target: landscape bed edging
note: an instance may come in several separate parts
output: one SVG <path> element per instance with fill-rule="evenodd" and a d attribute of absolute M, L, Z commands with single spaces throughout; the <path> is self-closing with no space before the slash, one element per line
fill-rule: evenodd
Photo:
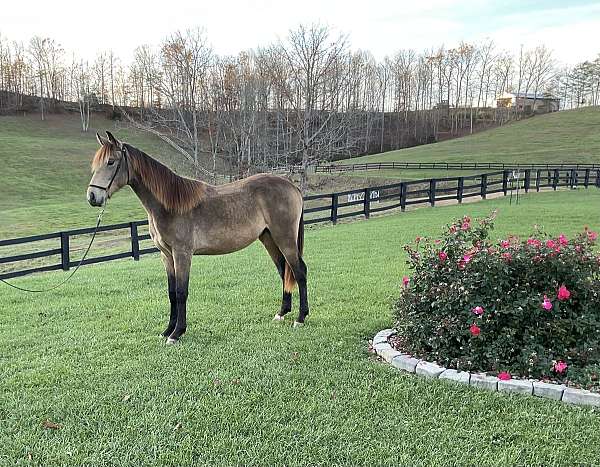
<path fill-rule="evenodd" d="M 561 384 L 556 384 L 533 380 L 500 380 L 496 377 L 480 373 L 471 373 L 443 367 L 395 350 L 388 341 L 389 337 L 396 334 L 395 329 L 384 329 L 376 334 L 373 339 L 372 346 L 374 352 L 394 368 L 400 370 L 430 378 L 444 379 L 490 391 L 524 394 L 561 401 L 570 404 L 594 407 L 600 407 L 600 394 L 586 390 L 571 388 Z"/>

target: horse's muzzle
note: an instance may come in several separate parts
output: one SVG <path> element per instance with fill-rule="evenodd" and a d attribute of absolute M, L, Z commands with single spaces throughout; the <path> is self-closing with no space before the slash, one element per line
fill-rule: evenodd
<path fill-rule="evenodd" d="M 103 199 L 103 195 L 99 195 L 95 193 L 93 188 L 88 188 L 87 195 L 87 199 L 90 205 L 94 207 L 98 207 L 102 205 L 104 200 Z"/>

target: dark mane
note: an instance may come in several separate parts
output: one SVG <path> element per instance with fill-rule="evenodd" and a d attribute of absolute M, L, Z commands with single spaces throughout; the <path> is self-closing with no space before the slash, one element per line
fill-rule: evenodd
<path fill-rule="evenodd" d="M 180 176 L 158 161 L 136 148 L 128 144 L 123 144 L 126 148 L 128 168 L 155 197 L 167 210 L 181 214 L 186 213 L 198 205 L 205 192 L 205 184 L 199 181 Z M 112 152 L 112 145 L 104 144 L 97 151 L 92 162 L 92 171 L 96 169 L 108 160 Z"/>

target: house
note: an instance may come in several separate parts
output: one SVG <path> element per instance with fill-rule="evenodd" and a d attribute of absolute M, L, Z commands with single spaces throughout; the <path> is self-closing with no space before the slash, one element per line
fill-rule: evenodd
<path fill-rule="evenodd" d="M 547 93 L 534 93 L 514 92 L 516 93 L 508 92 L 497 98 L 497 108 L 515 108 L 519 111 L 526 113 L 546 113 L 558 111 L 560 107 L 560 99 L 553 96 Z"/>

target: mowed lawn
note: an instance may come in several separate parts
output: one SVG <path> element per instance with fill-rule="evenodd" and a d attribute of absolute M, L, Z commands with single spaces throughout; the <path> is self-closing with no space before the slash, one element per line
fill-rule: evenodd
<path fill-rule="evenodd" d="M 600 107 L 590 107 L 582 109 L 564 111 L 538 116 L 460 138 L 399 150 L 339 161 L 340 164 L 353 163 L 403 161 L 414 162 L 496 162 L 529 164 L 534 163 L 593 163 L 600 164 Z M 482 171 L 383 170 L 368 172 L 369 176 L 409 179 L 466 175 Z M 364 176 L 365 172 L 357 172 L 353 175 Z"/>
<path fill-rule="evenodd" d="M 600 230 L 600 191 L 594 190 L 524 195 L 519 206 L 509 206 L 506 198 L 458 206 L 428 208 L 362 221 L 307 230 L 305 256 L 309 270 L 310 316 L 306 327 L 292 330 L 290 318 L 282 325 L 270 320 L 279 307 L 280 284 L 274 267 L 260 244 L 229 256 L 195 258 L 188 307 L 188 332 L 177 347 L 166 346 L 157 336 L 166 323 L 168 306 L 162 264 L 157 256 L 85 267 L 62 289 L 46 295 L 27 295 L 4 288 L 0 289 L 0 465 L 175 465 L 206 464 L 291 465 L 540 464 L 600 464 L 600 411 L 536 398 L 484 392 L 398 372 L 375 360 L 368 351 L 368 340 L 381 329 L 392 325 L 390 305 L 407 270 L 402 245 L 420 235 L 435 235 L 452 218 L 463 215 L 482 216 L 499 207 L 495 238 L 512 233 L 526 235 L 534 224 L 544 225 L 550 233 L 572 235 L 585 225 Z M 63 278 L 62 273 L 51 273 L 14 281 L 29 287 L 45 287 Z M 43 428 L 46 419 L 59 425 L 58 429 Z"/>

